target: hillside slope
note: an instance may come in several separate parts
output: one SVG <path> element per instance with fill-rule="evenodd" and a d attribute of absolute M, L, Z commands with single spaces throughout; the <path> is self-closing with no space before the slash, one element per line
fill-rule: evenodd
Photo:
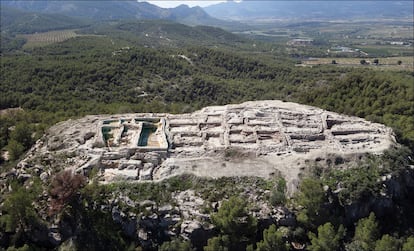
<path fill-rule="evenodd" d="M 135 41 L 150 47 L 166 46 L 169 47 L 176 47 L 212 45 L 237 46 L 241 44 L 245 44 L 249 42 L 249 40 L 237 35 L 233 34 L 222 29 L 209 26 L 189 26 L 179 23 L 162 20 L 141 20 L 139 21 L 123 21 L 115 23 L 111 23 L 94 25 L 80 31 L 81 33 L 107 35 L 122 40 L 126 40 L 131 42 Z"/>
<path fill-rule="evenodd" d="M 146 2 L 128 1 L 41 1 L 15 1 L 11 0 L 1 2 L 2 7 L 7 6 L 15 8 L 24 11 L 51 14 L 57 14 L 77 18 L 97 20 L 105 20 L 158 19 L 162 19 L 175 21 L 193 25 L 215 25 L 226 24 L 226 22 L 221 21 L 210 16 L 200 7 L 195 7 L 191 8 L 185 5 L 182 5 L 175 8 L 162 8 Z"/>
<path fill-rule="evenodd" d="M 1 28 L 2 35 L 6 34 L 27 33 L 41 32 L 45 31 L 54 30 L 65 29 L 78 28 L 84 26 L 89 23 L 84 20 L 76 18 L 68 17 L 63 15 L 55 14 L 44 14 L 24 11 L 20 10 L 10 7 L 6 6 L 2 6 L 0 10 L 0 14 Z"/>

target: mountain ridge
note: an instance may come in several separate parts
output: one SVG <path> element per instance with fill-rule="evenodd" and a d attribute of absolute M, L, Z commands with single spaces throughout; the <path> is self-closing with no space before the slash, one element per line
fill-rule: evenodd
<path fill-rule="evenodd" d="M 226 22 L 217 19 L 210 16 L 200 7 L 189 7 L 186 5 L 181 5 L 175 8 L 162 8 L 147 2 L 127 1 L 100 1 L 98 6 L 95 1 L 35 1 L 24 1 L 10 0 L 1 2 L 2 8 L 6 7 L 10 7 L 21 11 L 45 14 L 57 14 L 75 18 L 87 19 L 96 21 L 107 20 L 136 19 L 161 19 L 170 20 L 190 25 L 215 25 L 217 26 L 222 24 L 226 25 Z"/>
<path fill-rule="evenodd" d="M 33 12 L 28 12 L 17 9 L 7 6 L 2 6 L 0 18 L 1 18 L 1 31 L 4 33 L 26 33 L 41 32 L 53 30 L 66 29 L 79 28 L 84 26 L 88 24 L 88 22 L 82 19 L 74 18 L 62 15 L 52 14 L 44 14 Z"/>
<path fill-rule="evenodd" d="M 296 19 L 306 18 L 313 19 L 341 19 L 368 18 L 413 17 L 413 1 L 320 1 L 245 1 L 237 2 L 229 1 L 205 7 L 204 10 L 213 17 L 225 20 L 250 21 L 257 19 L 275 19 L 279 18 Z"/>

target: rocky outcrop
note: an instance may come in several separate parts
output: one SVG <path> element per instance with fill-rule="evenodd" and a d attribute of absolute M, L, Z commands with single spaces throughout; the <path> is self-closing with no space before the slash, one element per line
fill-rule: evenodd
<path fill-rule="evenodd" d="M 357 221 L 357 220 L 368 216 L 370 212 L 374 212 L 377 218 L 383 218 L 385 217 L 390 221 L 398 222 L 397 213 L 401 209 L 401 205 L 407 203 L 413 204 L 414 198 L 414 166 L 410 166 L 412 167 L 401 172 L 397 175 L 393 174 L 389 174 L 381 178 L 380 184 L 384 190 L 376 196 L 363 197 L 349 205 L 344 206 L 345 219 L 345 224 L 350 224 Z M 407 224 L 404 222 L 399 222 L 401 224 Z"/>
<path fill-rule="evenodd" d="M 336 154 L 345 159 L 349 156 L 366 152 L 379 154 L 395 143 L 391 129 L 379 124 L 369 122 L 359 118 L 341 115 L 313 107 L 279 101 L 255 101 L 236 105 L 207 107 L 191 114 L 128 114 L 87 116 L 80 119 L 62 122 L 50 128 L 45 136 L 32 148 L 24 162 L 28 166 L 42 165 L 42 180 L 46 180 L 51 170 L 48 166 L 62 168 L 71 168 L 80 172 L 88 172 L 94 167 L 99 169 L 104 182 L 123 180 L 159 180 L 184 173 L 192 173 L 196 175 L 212 177 L 231 176 L 250 176 L 269 177 L 276 173 L 281 173 L 287 180 L 290 188 L 295 186 L 299 173 L 313 160 L 323 158 L 330 154 Z M 26 179 L 28 174 L 20 173 L 20 179 Z"/>

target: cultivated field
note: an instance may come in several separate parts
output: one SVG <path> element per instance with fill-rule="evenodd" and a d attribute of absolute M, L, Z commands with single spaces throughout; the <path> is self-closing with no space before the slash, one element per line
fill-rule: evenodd
<path fill-rule="evenodd" d="M 76 34 L 75 30 L 59 30 L 57 31 L 51 31 L 47 32 L 30 34 L 26 35 L 21 35 L 21 37 L 25 38 L 27 41 L 25 45 L 23 47 L 24 49 L 36 47 L 43 46 L 47 45 L 64 41 L 71 38 L 79 36 L 80 35 Z"/>
<path fill-rule="evenodd" d="M 414 57 L 397 57 L 375 58 L 364 58 L 368 64 L 363 65 L 359 62 L 363 59 L 361 58 L 337 58 L 331 57 L 333 58 L 314 58 L 307 60 L 302 61 L 302 65 L 308 66 L 317 65 L 322 65 L 331 64 L 334 60 L 338 66 L 346 66 L 367 67 L 371 67 L 375 68 L 382 69 L 406 70 L 414 71 Z M 373 63 L 376 58 L 380 63 L 377 65 Z M 397 63 L 400 61 L 400 64 Z"/>

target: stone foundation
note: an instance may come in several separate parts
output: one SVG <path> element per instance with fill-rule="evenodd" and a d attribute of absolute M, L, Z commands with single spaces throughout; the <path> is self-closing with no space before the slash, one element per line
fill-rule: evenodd
<path fill-rule="evenodd" d="M 369 122 L 360 118 L 345 116 L 313 107 L 279 101 L 256 101 L 235 105 L 207 107 L 191 114 L 131 114 L 87 116 L 81 119 L 62 122 L 51 128 L 36 151 L 50 154 L 75 153 L 72 168 L 82 172 L 97 166 L 101 171 L 105 182 L 121 179 L 136 180 L 158 180 L 186 172 L 209 177 L 254 175 L 266 178 L 279 172 L 289 181 L 293 181 L 309 161 L 332 154 L 347 155 L 366 153 L 380 154 L 396 142 L 391 129 L 379 124 Z"/>

